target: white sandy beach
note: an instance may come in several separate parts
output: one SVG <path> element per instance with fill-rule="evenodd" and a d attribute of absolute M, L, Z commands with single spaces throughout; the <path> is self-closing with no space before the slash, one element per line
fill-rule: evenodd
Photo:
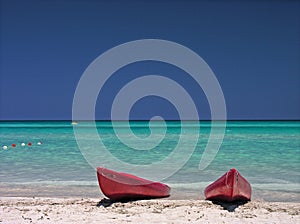
<path fill-rule="evenodd" d="M 123 203 L 114 203 L 108 206 L 107 203 L 100 203 L 100 199 L 68 198 L 34 198 L 0 197 L 0 223 L 10 224 L 21 223 L 123 223 L 300 223 L 300 203 L 276 202 L 253 201 L 240 206 L 230 205 L 225 210 L 224 206 L 213 204 L 212 202 L 201 200 L 147 200 Z"/>

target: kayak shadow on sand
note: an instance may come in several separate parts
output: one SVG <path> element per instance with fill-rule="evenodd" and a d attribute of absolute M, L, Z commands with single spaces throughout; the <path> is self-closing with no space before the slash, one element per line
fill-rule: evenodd
<path fill-rule="evenodd" d="M 98 202 L 96 206 L 99 207 L 103 206 L 104 207 L 109 207 L 110 206 L 115 202 L 111 200 L 106 198 L 103 198 L 102 200 Z"/>
<path fill-rule="evenodd" d="M 103 206 L 104 207 L 108 207 L 115 203 L 125 203 L 141 200 L 145 200 L 143 199 L 131 199 L 117 200 L 113 200 L 105 198 L 102 199 L 102 200 L 98 202 L 96 206 L 99 207 Z"/>
<path fill-rule="evenodd" d="M 249 202 L 250 201 L 242 201 L 228 202 L 216 201 L 212 201 L 213 204 L 220 205 L 223 209 L 228 211 L 229 212 L 234 212 L 236 208 Z"/>

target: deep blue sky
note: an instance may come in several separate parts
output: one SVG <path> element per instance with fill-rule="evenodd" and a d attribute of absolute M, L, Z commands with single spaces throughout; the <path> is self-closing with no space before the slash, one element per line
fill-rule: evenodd
<path fill-rule="evenodd" d="M 1 0 L 0 49 L 1 56 L 0 85 L 0 120 L 24 120 L 71 119 L 73 95 L 77 84 L 86 67 L 98 56 L 114 46 L 133 40 L 154 38 L 170 40 L 189 47 L 203 58 L 213 70 L 223 90 L 227 107 L 228 119 L 300 119 L 300 1 L 147 1 L 119 1 L 49 0 L 31 1 Z M 154 72 L 173 77 L 187 87 L 194 98 L 200 113 L 200 119 L 209 119 L 209 108 L 201 89 L 193 84 L 189 78 L 173 67 L 157 63 L 140 63 L 123 69 L 124 73 L 130 71 L 131 76 L 114 75 L 99 96 L 96 113 L 96 119 L 109 119 L 110 104 L 114 93 L 127 82 L 138 75 Z M 132 109 L 131 118 L 142 119 L 161 114 L 168 119 L 178 118 L 175 108 L 165 100 L 155 97 L 148 97 L 140 102 Z"/>

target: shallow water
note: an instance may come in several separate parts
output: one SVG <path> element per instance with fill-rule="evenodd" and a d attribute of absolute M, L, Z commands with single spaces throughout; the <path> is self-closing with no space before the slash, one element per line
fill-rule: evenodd
<path fill-rule="evenodd" d="M 300 121 L 228 121 L 223 142 L 216 156 L 210 165 L 205 170 L 199 170 L 198 166 L 211 130 L 211 122 L 186 122 L 184 147 L 188 148 L 192 146 L 191 142 L 196 138 L 195 131 L 199 133 L 197 145 L 187 163 L 181 167 L 173 167 L 179 170 L 172 176 L 162 180 L 173 188 L 173 198 L 203 198 L 203 188 L 233 167 L 237 168 L 244 177 L 248 179 L 252 186 L 254 198 L 261 198 L 268 201 L 300 201 Z M 82 148 L 78 147 L 70 121 L 57 121 L 27 122 L 0 122 L 0 196 L 81 196 L 94 197 L 101 196 L 97 183 L 94 167 L 90 166 L 82 154 Z M 160 143 L 155 147 L 148 150 L 135 150 L 119 141 L 110 122 L 96 122 L 97 130 L 105 146 L 113 156 L 124 162 L 136 165 L 150 164 L 156 161 L 161 161 L 169 156 L 177 145 L 182 129 L 182 123 L 175 121 L 166 121 L 166 130 L 163 122 L 156 121 L 152 127 L 154 139 L 159 138 L 165 129 L 166 134 Z M 105 162 L 98 151 L 98 142 L 89 135 L 91 131 L 90 122 L 79 122 L 80 130 L 88 143 L 87 148 L 99 166 L 110 166 L 109 162 Z M 133 138 L 134 145 L 139 148 L 151 146 L 152 142 L 144 139 L 151 134 L 148 122 L 131 122 L 131 131 L 143 140 L 139 141 Z M 125 127 L 126 122 L 117 122 L 116 127 L 119 135 L 130 140 L 132 136 Z M 179 159 L 185 156 L 185 151 L 179 151 L 175 157 Z M 26 143 L 32 142 L 32 146 L 21 146 L 21 143 Z M 161 167 L 161 173 L 165 172 L 169 167 Z M 37 145 L 40 141 L 43 145 Z M 11 147 L 14 143 L 17 147 Z M 6 145 L 8 149 L 2 149 Z"/>

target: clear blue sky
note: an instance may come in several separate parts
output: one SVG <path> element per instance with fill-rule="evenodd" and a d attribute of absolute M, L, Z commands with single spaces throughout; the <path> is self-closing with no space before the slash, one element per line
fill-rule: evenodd
<path fill-rule="evenodd" d="M 77 84 L 86 67 L 98 56 L 114 46 L 133 40 L 154 38 L 170 40 L 189 47 L 203 58 L 213 70 L 220 83 L 226 100 L 228 119 L 300 119 L 300 1 L 156 1 L 120 1 L 72 0 L 52 1 L 48 0 L 32 1 L 1 0 L 0 47 L 0 120 L 57 120 L 71 119 L 73 95 Z M 115 74 L 99 96 L 103 100 L 97 104 L 96 119 L 109 119 L 110 105 L 114 95 L 125 83 L 141 74 L 153 72 L 172 77 L 190 88 L 190 94 L 194 97 L 202 119 L 209 119 L 209 109 L 204 93 L 186 76 L 180 76 L 176 68 L 158 63 L 140 63 L 123 69 L 124 73 L 131 71 L 131 77 Z M 173 106 L 164 100 L 156 97 L 149 97 L 136 104 L 131 113 L 131 119 L 146 119 L 152 116 L 161 114 L 167 119 L 179 118 Z"/>

